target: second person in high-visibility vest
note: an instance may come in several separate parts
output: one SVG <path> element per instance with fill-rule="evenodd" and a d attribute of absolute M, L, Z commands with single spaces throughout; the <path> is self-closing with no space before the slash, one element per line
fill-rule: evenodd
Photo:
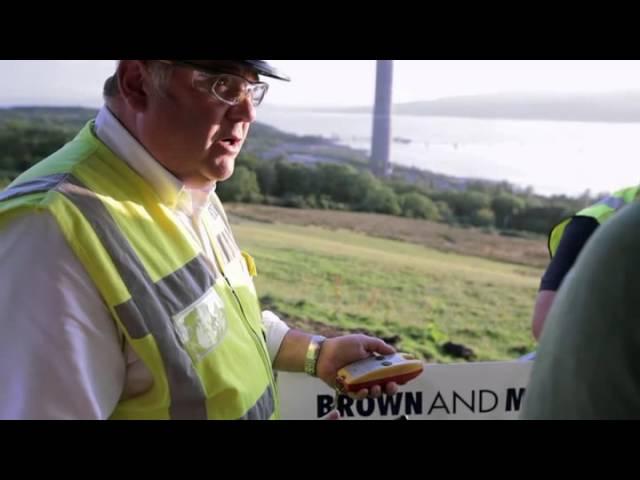
<path fill-rule="evenodd" d="M 598 227 L 609 219 L 625 206 L 635 201 L 640 191 L 640 187 L 635 186 L 620 190 L 592 205 L 578 212 L 573 216 L 562 221 L 551 230 L 548 239 L 548 246 L 551 260 L 542 278 L 536 300 L 532 321 L 532 330 L 534 337 L 538 340 L 541 335 L 548 313 L 554 301 L 557 292 L 565 278 L 572 268 L 578 256 L 591 236 Z"/>

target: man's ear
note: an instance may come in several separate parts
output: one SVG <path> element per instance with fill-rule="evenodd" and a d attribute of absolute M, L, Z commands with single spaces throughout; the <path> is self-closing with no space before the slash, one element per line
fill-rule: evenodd
<path fill-rule="evenodd" d="M 122 60 L 117 71 L 117 75 L 120 93 L 122 98 L 130 107 L 136 111 L 144 111 L 147 106 L 148 85 L 149 79 L 148 71 L 144 62 L 137 60 Z"/>

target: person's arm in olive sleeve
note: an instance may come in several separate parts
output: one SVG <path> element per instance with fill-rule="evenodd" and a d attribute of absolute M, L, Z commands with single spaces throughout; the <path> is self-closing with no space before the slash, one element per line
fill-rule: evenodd
<path fill-rule="evenodd" d="M 528 388 L 521 418 L 528 419 L 607 419 L 640 418 L 640 274 L 637 267 L 640 263 L 640 204 L 636 203 L 625 208 L 595 232 L 560 289 L 549 315 L 540 343 Z"/>

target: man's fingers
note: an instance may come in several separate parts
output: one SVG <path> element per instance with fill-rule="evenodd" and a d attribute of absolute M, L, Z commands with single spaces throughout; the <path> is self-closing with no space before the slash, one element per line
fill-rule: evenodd
<path fill-rule="evenodd" d="M 395 395 L 398 391 L 399 387 L 395 382 L 391 382 L 385 385 L 385 393 L 388 395 Z"/>
<path fill-rule="evenodd" d="M 338 420 L 340 419 L 340 415 L 338 411 L 336 410 L 332 410 L 331 412 L 324 417 L 321 418 L 324 420 Z"/>
<path fill-rule="evenodd" d="M 366 389 L 362 389 L 360 390 L 354 394 L 350 394 L 351 397 L 357 400 L 361 400 L 365 398 L 367 398 L 369 391 Z"/>
<path fill-rule="evenodd" d="M 365 349 L 369 352 L 374 352 L 382 354 L 390 354 L 395 353 L 395 349 L 380 339 L 372 337 L 367 337 L 367 339 L 365 342 Z"/>
<path fill-rule="evenodd" d="M 381 396 L 382 392 L 382 388 L 378 385 L 375 385 L 370 389 L 369 396 L 373 398 L 377 398 Z"/>

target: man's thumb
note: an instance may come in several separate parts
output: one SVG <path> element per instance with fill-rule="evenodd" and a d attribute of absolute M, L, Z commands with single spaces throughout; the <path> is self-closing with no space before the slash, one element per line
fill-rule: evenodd
<path fill-rule="evenodd" d="M 395 353 L 395 349 L 380 339 L 372 337 L 369 337 L 365 346 L 366 350 L 370 352 L 374 352 L 384 354 L 390 354 Z"/>

